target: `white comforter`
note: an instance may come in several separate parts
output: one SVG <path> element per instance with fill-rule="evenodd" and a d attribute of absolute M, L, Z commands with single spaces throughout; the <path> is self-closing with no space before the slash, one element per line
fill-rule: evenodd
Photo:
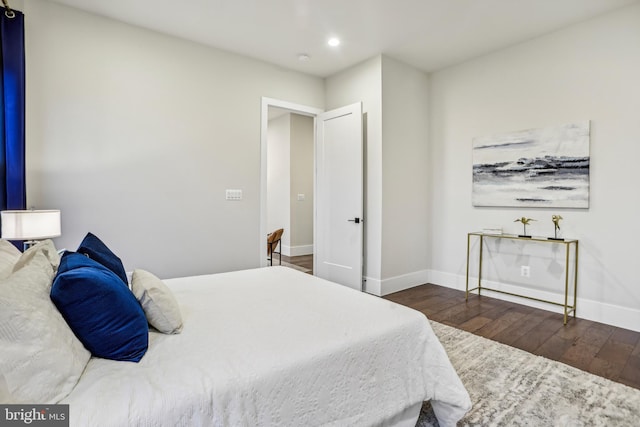
<path fill-rule="evenodd" d="M 183 314 L 184 328 L 180 335 L 150 334 L 149 350 L 139 364 L 92 358 L 74 391 L 62 402 L 70 405 L 71 426 L 199 426 L 303 426 L 322 425 L 345 426 L 373 426 L 423 400 L 430 400 L 442 426 L 453 425 L 470 407 L 469 397 L 426 319 L 421 313 L 382 299 L 355 291 L 284 267 L 272 267 L 245 271 L 167 280 L 166 284 L 173 290 Z"/>

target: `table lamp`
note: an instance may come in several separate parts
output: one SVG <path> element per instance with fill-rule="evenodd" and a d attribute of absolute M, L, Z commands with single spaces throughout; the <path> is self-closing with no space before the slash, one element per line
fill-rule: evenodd
<path fill-rule="evenodd" d="M 61 231 L 60 210 L 8 210 L 0 212 L 2 231 L 1 238 L 9 240 L 23 240 L 24 251 L 33 245 L 38 242 L 36 241 L 61 236 Z"/>

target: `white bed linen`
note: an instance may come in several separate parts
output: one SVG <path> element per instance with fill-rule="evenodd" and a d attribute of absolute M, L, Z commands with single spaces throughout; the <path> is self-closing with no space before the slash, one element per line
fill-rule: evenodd
<path fill-rule="evenodd" d="M 182 333 L 175 336 L 151 332 L 148 352 L 138 364 L 92 358 L 73 392 L 61 402 L 69 404 L 71 426 L 269 426 L 273 425 L 294 426 L 328 425 L 333 426 L 375 426 L 421 401 L 430 399 L 441 426 L 453 426 L 471 406 L 469 397 L 426 319 L 421 313 L 377 297 L 361 293 L 285 267 L 271 267 L 230 273 L 165 280 L 182 309 L 184 325 Z"/>

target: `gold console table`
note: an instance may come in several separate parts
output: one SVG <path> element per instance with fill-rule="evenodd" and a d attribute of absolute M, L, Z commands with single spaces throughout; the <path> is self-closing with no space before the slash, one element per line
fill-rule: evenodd
<path fill-rule="evenodd" d="M 564 324 L 567 325 L 568 317 L 572 312 L 574 319 L 576 316 L 576 299 L 577 285 L 578 263 L 578 239 L 555 240 L 542 237 L 521 237 L 517 235 L 503 234 L 488 234 L 480 232 L 470 232 L 467 237 L 466 287 L 465 300 L 468 300 L 469 293 L 477 290 L 480 297 L 482 290 L 486 290 L 529 299 L 545 303 L 561 306 L 564 308 Z M 500 239 L 521 240 L 529 242 L 558 244 L 565 245 L 565 278 L 564 303 L 545 300 L 533 297 L 490 288 L 482 286 L 482 274 L 483 244 L 485 238 Z M 478 275 L 478 286 L 469 290 L 469 278 L 470 248 L 472 236 L 479 238 Z M 574 266 L 573 289 L 573 304 L 569 306 L 569 280 L 570 250 L 573 245 L 574 249 Z"/>

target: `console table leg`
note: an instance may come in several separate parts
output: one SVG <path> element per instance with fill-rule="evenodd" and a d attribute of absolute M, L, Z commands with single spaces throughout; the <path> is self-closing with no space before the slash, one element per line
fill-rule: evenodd
<path fill-rule="evenodd" d="M 576 241 L 575 244 L 575 249 L 574 270 L 574 292 L 573 313 L 573 317 L 576 318 L 577 304 L 577 287 L 578 265 L 578 241 Z"/>
<path fill-rule="evenodd" d="M 482 271 L 483 251 L 483 245 L 484 237 L 480 236 L 479 260 L 478 273 L 478 296 L 482 295 L 481 294 L 481 283 Z"/>
<path fill-rule="evenodd" d="M 466 286 L 465 301 L 468 301 L 469 289 L 469 266 L 470 246 L 470 242 L 471 236 L 469 233 L 467 236 L 467 247 L 466 268 Z"/>
<path fill-rule="evenodd" d="M 565 287 L 564 310 L 564 325 L 568 324 L 567 323 L 567 319 L 568 315 L 567 311 L 568 301 L 568 295 L 569 273 L 569 265 L 570 245 L 566 243 L 565 258 Z M 575 311 L 575 306 L 574 309 Z"/>

